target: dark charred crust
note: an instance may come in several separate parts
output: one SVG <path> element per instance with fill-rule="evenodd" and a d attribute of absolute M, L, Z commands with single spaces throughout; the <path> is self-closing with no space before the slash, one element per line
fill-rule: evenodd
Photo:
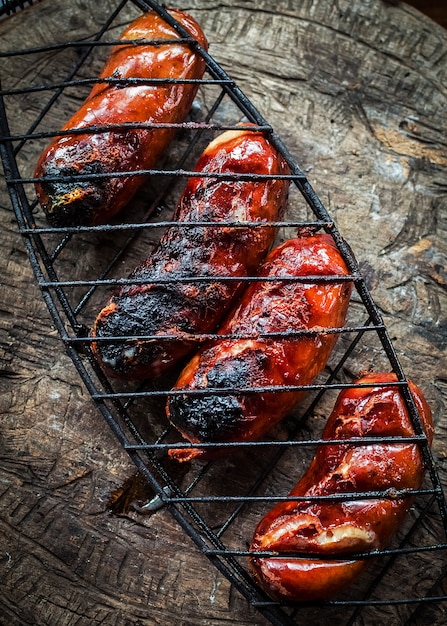
<path fill-rule="evenodd" d="M 176 259 L 166 254 L 155 253 L 148 264 L 141 266 L 135 270 L 129 278 L 145 282 L 124 287 L 113 296 L 112 302 L 116 307 L 111 311 L 106 310 L 98 316 L 95 325 L 95 334 L 100 337 L 133 336 L 194 334 L 200 330 L 204 332 L 210 331 L 212 326 L 222 315 L 224 311 L 222 304 L 228 302 L 236 293 L 238 285 L 232 284 L 227 285 L 217 282 L 204 282 L 184 283 L 176 279 L 191 276 L 195 261 L 193 248 L 185 250 L 184 244 L 183 254 L 179 254 L 179 262 L 177 267 L 171 266 Z M 97 353 L 105 364 L 116 374 L 123 376 L 135 376 L 137 371 L 152 370 L 151 363 L 157 363 L 155 370 L 161 362 L 170 363 L 188 352 L 197 344 L 192 340 L 184 341 L 180 338 L 164 339 L 153 338 L 148 340 L 110 342 L 97 342 L 96 347 Z M 169 278 L 169 284 L 156 284 L 157 279 Z M 169 271 L 165 267 L 166 263 L 170 264 Z"/>
<path fill-rule="evenodd" d="M 201 393 L 205 389 L 210 391 L 209 395 L 200 394 L 176 395 L 169 398 L 169 413 L 171 422 L 182 432 L 193 440 L 198 439 L 204 442 L 217 442 L 232 438 L 238 430 L 242 428 L 247 418 L 244 414 L 244 406 L 246 398 L 230 394 L 218 393 L 218 390 L 223 389 L 243 388 L 249 386 L 253 386 L 256 370 L 253 366 L 252 359 L 246 359 L 236 358 L 226 359 L 219 363 L 206 374 L 206 386 L 200 388 Z M 253 354 L 255 362 L 257 356 Z"/>
<path fill-rule="evenodd" d="M 248 359 L 236 358 L 231 359 L 227 359 L 217 363 L 214 368 L 207 372 L 207 388 L 219 389 L 226 388 L 240 388 L 246 386 L 253 377 L 253 369 Z"/>
<path fill-rule="evenodd" d="M 238 278 L 252 275 L 265 256 L 274 236 L 273 229 L 261 227 L 264 220 L 275 219 L 281 212 L 289 184 L 279 183 L 281 193 L 274 193 L 270 185 L 229 183 L 205 178 L 198 184 L 195 176 L 188 182 L 174 214 L 175 224 L 165 231 L 151 256 L 128 277 L 134 283 L 121 289 L 99 315 L 95 323 L 94 335 L 112 340 L 95 344 L 93 350 L 111 372 L 129 379 L 145 369 L 150 376 L 154 368 L 161 373 L 195 347 L 200 339 L 193 335 L 213 332 L 226 312 L 235 302 L 244 284 Z M 209 155 L 206 151 L 197 164 L 197 172 L 210 166 L 210 171 L 233 170 L 239 162 L 234 155 L 234 138 L 232 134 L 223 164 L 220 143 L 217 152 L 211 146 Z M 281 170 L 287 166 L 276 158 L 264 139 L 260 151 L 261 171 Z M 259 222 L 259 228 L 232 226 L 227 223 L 240 220 L 250 222 Z M 243 163 L 244 167 L 256 169 L 259 165 L 250 152 L 249 164 Z M 242 134 L 238 139 L 243 147 L 247 141 L 252 142 L 252 136 Z M 128 340 L 112 341 L 117 336 L 129 336 Z M 194 223 L 210 221 L 210 227 Z M 151 359 L 157 360 L 156 366 L 151 366 Z M 146 335 L 152 335 L 152 339 L 143 339 Z M 131 339 L 138 334 L 142 339 Z M 207 427 L 197 426 L 207 432 Z M 163 340 L 162 335 L 171 336 Z M 215 380 L 212 385 L 220 386 Z"/>
<path fill-rule="evenodd" d="M 183 296 L 162 288 L 154 288 L 149 291 L 142 291 L 128 295 L 115 296 L 113 300 L 117 308 L 110 313 L 97 317 L 95 332 L 96 337 L 137 336 L 146 336 L 159 334 L 186 333 L 193 332 L 194 328 L 191 315 L 185 314 L 188 310 L 188 303 Z M 96 348 L 102 360 L 117 373 L 122 375 L 130 373 L 135 368 L 142 370 L 153 362 L 168 359 L 169 355 L 169 346 L 173 341 L 152 339 L 144 340 L 143 338 L 135 341 L 127 340 L 112 342 L 97 342 Z M 190 342 L 184 342 L 184 352 L 190 348 Z"/>
<path fill-rule="evenodd" d="M 199 353 L 181 373 L 176 386 L 176 397 L 168 401 L 167 411 L 170 421 L 186 437 L 193 441 L 246 441 L 258 439 L 288 413 L 303 394 L 300 390 L 288 390 L 284 387 L 310 384 L 325 365 L 337 338 L 335 334 L 319 334 L 314 337 L 298 336 L 294 338 L 263 338 L 260 333 L 285 333 L 296 330 L 342 326 L 345 320 L 352 284 L 343 287 L 328 285 L 307 288 L 298 282 L 294 284 L 282 281 L 280 277 L 348 273 L 329 235 L 321 235 L 314 238 L 290 240 L 275 250 L 261 268 L 259 276 L 278 277 L 278 283 L 260 281 L 249 286 L 244 296 L 218 331 L 223 335 L 240 335 L 241 339 L 217 339 L 205 344 Z M 248 333 L 251 339 L 243 337 Z"/>
<path fill-rule="evenodd" d="M 104 363 L 112 369 L 113 374 L 125 376 L 133 375 L 137 378 L 143 377 L 146 373 L 144 368 L 157 362 L 168 360 L 169 356 L 164 349 L 162 342 L 140 341 L 127 341 L 122 343 L 102 344 L 100 348 L 101 353 Z M 152 366 L 151 374 L 157 375 L 156 367 Z"/>
<path fill-rule="evenodd" d="M 170 417 L 173 422 L 187 437 L 193 440 L 197 438 L 201 441 L 210 443 L 222 441 L 222 435 L 227 431 L 231 432 L 235 425 L 239 424 L 243 414 L 242 406 L 234 395 L 213 395 L 206 396 L 201 395 L 195 397 L 191 395 L 173 396 L 170 400 Z"/>
<path fill-rule="evenodd" d="M 182 332 L 191 332 L 193 328 L 188 315 L 184 315 L 188 303 L 180 294 L 161 288 L 154 288 L 129 295 L 116 296 L 112 299 L 117 308 L 113 313 L 99 317 L 97 321 L 96 334 L 111 337 L 125 335 L 144 335 L 159 334 L 175 328 Z"/>
<path fill-rule="evenodd" d="M 42 203 L 47 218 L 53 227 L 64 227 L 82 225 L 93 225 L 95 217 L 105 202 L 105 193 L 106 179 L 84 181 L 80 180 L 70 181 L 70 177 L 78 177 L 84 174 L 99 174 L 104 173 L 105 169 L 101 162 L 95 161 L 85 165 L 81 171 L 73 167 L 68 167 L 60 169 L 52 166 L 46 166 L 44 177 L 38 183 L 42 190 L 44 195 L 48 197 L 48 203 Z M 45 176 L 60 180 L 46 181 Z"/>

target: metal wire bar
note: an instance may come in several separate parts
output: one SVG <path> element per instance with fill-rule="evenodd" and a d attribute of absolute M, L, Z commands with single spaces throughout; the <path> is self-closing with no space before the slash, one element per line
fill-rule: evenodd
<path fill-rule="evenodd" d="M 243 282 L 252 283 L 256 282 L 267 283 L 274 283 L 278 282 L 278 277 L 265 276 L 246 276 L 204 275 L 202 276 L 182 276 L 175 279 L 172 278 L 151 280 L 134 278 L 106 279 L 99 281 L 90 280 L 44 281 L 40 283 L 41 287 L 46 289 L 50 288 L 65 287 L 87 286 L 99 284 L 111 286 L 124 285 L 154 284 L 159 285 L 178 283 L 185 283 L 230 282 L 234 282 L 238 283 Z M 319 284 L 352 282 L 356 280 L 355 276 L 344 275 L 310 276 L 281 276 L 281 282 L 290 283 L 313 284 Z M 383 328 L 378 325 L 374 328 Z"/>
<path fill-rule="evenodd" d="M 121 39 L 105 41 L 93 39 L 83 39 L 79 41 L 71 41 L 46 45 L 40 47 L 24 48 L 0 52 L 0 58 L 4 58 L 21 56 L 34 54 L 45 53 L 51 51 L 65 50 L 69 48 L 102 47 L 106 47 L 129 44 L 133 46 L 150 45 L 160 45 L 186 43 L 190 43 L 194 40 L 190 37 L 166 39 L 137 39 L 133 40 Z"/>
<path fill-rule="evenodd" d="M 20 10 L 24 9 L 25 7 L 33 4 L 33 0 L 0 0 L 0 17 L 9 16 L 15 13 Z"/>
<path fill-rule="evenodd" d="M 219 443 L 207 442 L 197 443 L 183 442 L 169 443 L 155 442 L 151 444 L 147 443 L 133 444 L 126 445 L 126 449 L 140 450 L 151 449 L 158 449 L 163 450 L 173 448 L 188 448 L 193 447 L 199 449 L 209 449 L 225 447 L 227 449 L 232 448 L 249 448 L 254 447 L 258 448 L 274 446 L 276 448 L 289 448 L 296 447 L 301 448 L 322 445 L 326 446 L 341 445 L 340 440 L 324 439 L 306 439 L 279 441 L 271 439 L 272 440 L 231 442 Z M 392 436 L 356 438 L 349 439 L 349 444 L 344 443 L 344 445 L 355 446 L 359 446 L 378 445 L 387 443 L 400 444 L 419 443 L 425 441 L 425 437 L 421 435 L 415 435 L 404 437 Z M 279 499 L 289 499 L 285 495 L 282 497 L 278 496 Z M 264 499 L 264 496 L 260 496 L 259 499 Z M 297 497 L 293 498 L 289 498 L 296 501 Z M 391 494 L 394 498 L 395 491 Z"/>
<path fill-rule="evenodd" d="M 253 387 L 222 387 L 218 389 L 219 395 L 258 393 L 281 393 L 314 390 L 331 390 L 353 389 L 352 383 L 334 383 L 330 384 L 320 383 L 314 383 L 303 385 L 283 385 L 279 386 L 271 385 L 261 385 Z M 170 390 L 145 390 L 140 392 L 130 391 L 123 391 L 110 394 L 104 393 L 96 393 L 93 397 L 97 399 L 120 398 L 124 398 L 130 395 L 134 397 L 142 397 L 166 395 L 172 396 L 177 395 L 206 396 L 210 394 L 210 391 L 206 389 L 187 389 L 177 390 L 174 389 Z M 405 382 L 398 382 L 388 383 L 387 386 L 394 386 L 404 388 Z M 367 383 L 358 385 L 358 388 L 368 388 L 376 385 Z M 418 434 L 426 440 L 424 432 Z"/>
<path fill-rule="evenodd" d="M 186 122 L 171 123 L 153 122 L 125 122 L 121 124 L 97 125 L 93 125 L 81 128 L 75 128 L 67 130 L 59 129 L 48 131 L 44 131 L 28 134 L 17 134 L 4 137 L 4 140 L 10 142 L 33 139 L 42 139 L 55 137 L 72 136 L 114 131 L 170 129 L 214 131 L 221 132 L 229 130 L 245 131 L 250 132 L 267 132 L 271 127 L 255 125 L 246 126 L 243 124 L 214 124 L 203 122 L 186 121 Z M 6 95 L 4 91 L 2 95 Z"/>
<path fill-rule="evenodd" d="M 224 85 L 231 81 L 214 79 L 192 79 L 147 78 L 125 78 L 123 79 L 111 77 L 106 78 L 95 78 L 70 80 L 44 85 L 40 85 L 17 89 L 4 90 L 0 91 L 0 95 L 4 96 L 21 95 L 38 92 L 55 90 L 60 91 L 70 87 L 79 87 L 98 84 L 114 85 L 121 88 L 130 86 L 151 85 L 164 85 L 187 84 L 210 85 Z"/>
<path fill-rule="evenodd" d="M 443 550 L 447 549 L 447 543 L 442 543 L 437 545 L 421 546 L 406 548 L 397 548 L 393 549 L 389 548 L 381 550 L 374 550 L 367 552 L 348 552 L 343 555 L 330 554 L 324 555 L 312 553 L 289 551 L 278 552 L 276 551 L 262 550 L 256 551 L 256 557 L 264 558 L 287 559 L 305 560 L 312 559 L 316 561 L 339 561 L 367 559 L 374 559 L 384 556 L 396 556 Z M 211 555 L 230 555 L 240 557 L 248 557 L 253 556 L 253 552 L 246 550 L 235 550 L 227 548 L 224 550 L 218 550 L 209 548 L 205 551 Z"/>
<path fill-rule="evenodd" d="M 30 134 L 41 122 L 60 96 L 63 90 L 58 89 L 52 96 L 46 105 L 42 109 L 32 125 L 28 129 L 27 134 Z M 110 15 L 97 35 L 97 39 L 100 39 L 108 29 L 115 18 L 121 11 L 127 3 L 128 0 L 122 0 L 115 10 L 116 11 L 112 11 Z M 85 62 L 93 49 L 93 45 L 84 52 L 69 74 L 69 77 L 74 77 Z M 16 147 L 14 153 L 17 154 L 23 147 L 24 143 L 22 140 Z M 1 91 L 1 84 L 0 86 L 0 93 Z"/>
<path fill-rule="evenodd" d="M 179 223 L 174 221 L 167 220 L 158 222 L 147 222 L 111 224 L 106 224 L 98 226 L 81 226 L 65 227 L 62 232 L 70 234 L 115 232 L 129 230 L 142 230 L 164 228 L 172 226 L 183 229 L 192 228 L 199 226 L 204 227 L 215 227 L 230 226 L 235 228 L 239 227 L 256 228 L 272 227 L 277 228 L 282 227 L 301 228 L 306 229 L 306 228 L 318 230 L 328 226 L 329 222 L 311 220 L 301 221 L 275 221 L 263 222 L 262 225 L 258 222 L 183 222 Z M 61 234 L 61 228 L 36 226 L 31 228 L 23 227 L 20 232 L 23 234 Z"/>
<path fill-rule="evenodd" d="M 73 182 L 102 180 L 110 178 L 120 178 L 132 176 L 162 176 L 164 177 L 173 176 L 185 178 L 207 178 L 228 181 L 257 181 L 262 182 L 270 180 L 291 180 L 296 181 L 305 175 L 291 174 L 276 174 L 272 175 L 268 174 L 242 173 L 204 172 L 191 171 L 179 169 L 175 170 L 157 169 L 140 169 L 138 170 L 130 170 L 115 172 L 97 173 L 77 175 L 57 176 L 45 176 L 45 182 L 57 182 L 62 181 Z M 12 184 L 19 183 L 23 184 L 30 183 L 34 183 L 42 179 L 38 177 L 13 177 L 8 181 Z"/>
<path fill-rule="evenodd" d="M 279 502 L 283 502 L 310 503 L 346 501 L 365 499 L 377 500 L 375 499 L 394 500 L 404 498 L 412 497 L 416 495 L 427 495 L 434 494 L 436 490 L 430 489 L 408 489 L 402 490 L 388 489 L 383 491 L 357 492 L 359 491 L 317 496 L 250 496 L 246 495 L 236 496 L 221 495 L 217 496 L 191 496 L 187 495 L 181 496 L 169 496 L 166 500 L 172 503 L 195 502 L 207 502 L 212 503 L 219 502 L 230 503 L 243 501 L 246 502 L 262 502 L 266 501 L 274 503 Z M 265 552 L 259 551 L 256 555 L 265 556 L 276 556 L 276 552 L 267 551 Z M 285 552 L 280 555 L 290 556 L 293 552 L 289 553 Z M 356 554 L 355 558 L 361 558 L 358 554 L 364 554 L 363 552 Z M 431 545 L 429 549 L 434 548 Z M 239 554 L 241 551 L 235 551 Z M 447 544 L 438 544 L 443 545 L 447 546 Z M 338 440 L 335 444 L 339 444 Z"/>
<path fill-rule="evenodd" d="M 247 333 L 237 333 L 230 334 L 218 333 L 186 333 L 182 335 L 182 340 L 201 341 L 199 342 L 209 341 L 217 339 L 222 340 L 232 339 L 236 340 L 263 339 L 290 339 L 300 337 L 314 337 L 319 335 L 336 334 L 345 334 L 355 332 L 376 332 L 380 326 L 358 326 L 327 328 L 323 330 L 311 329 L 303 329 L 294 331 L 262 333 L 251 334 Z M 93 337 L 90 335 L 71 337 L 67 337 L 66 341 L 73 344 L 80 343 L 111 343 L 122 342 L 130 340 L 150 340 L 154 339 L 163 340 L 174 340 L 179 338 L 180 334 L 160 334 L 152 335 L 146 334 L 144 335 L 116 335 L 112 338 L 104 336 L 102 337 Z M 400 383 L 394 383 L 396 386 Z"/>

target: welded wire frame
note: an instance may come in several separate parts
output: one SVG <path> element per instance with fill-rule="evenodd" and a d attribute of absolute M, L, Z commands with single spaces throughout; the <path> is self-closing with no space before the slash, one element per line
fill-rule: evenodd
<path fill-rule="evenodd" d="M 6 66 L 26 54 L 56 53 L 72 48 L 79 50 L 79 60 L 63 80 L 2 90 L 0 102 L 1 156 L 10 197 L 36 279 L 66 350 L 102 416 L 153 491 L 154 499 L 141 507 L 141 512 L 151 512 L 159 506 L 165 506 L 210 561 L 272 624 L 299 624 L 309 610 L 327 611 L 341 623 L 351 624 L 382 605 L 407 607 L 408 624 L 423 604 L 447 601 L 437 586 L 443 576 L 446 551 L 447 509 L 436 468 L 409 387 L 386 328 L 350 250 L 304 174 L 273 129 L 218 64 L 154 1 L 124 0 L 118 4 L 95 37 L 31 50 L 14 50 L 2 54 Z M 330 233 L 349 268 L 350 276 L 294 278 L 306 282 L 353 281 L 355 288 L 347 323 L 343 328 L 324 329 L 324 333 L 335 333 L 340 337 L 327 370 L 314 384 L 300 387 L 282 387 L 280 391 L 305 390 L 308 398 L 286 423 L 286 435 L 251 443 L 227 443 L 224 448 L 250 463 L 250 470 L 237 471 L 237 482 L 227 467 L 228 493 L 217 493 L 214 473 L 222 472 L 218 463 L 199 464 L 184 482 L 166 461 L 169 448 L 193 447 L 191 443 L 179 442 L 179 436 L 159 414 L 147 419 L 148 410 L 161 406 L 172 392 L 173 376 L 132 385 L 109 379 L 93 357 L 89 330 L 98 308 L 113 287 L 133 282 L 119 274 L 118 267 L 139 248 L 141 238 L 155 242 L 163 230 L 173 224 L 162 208 L 173 204 L 183 181 L 190 175 L 201 145 L 222 130 L 231 129 L 242 119 L 252 122 L 252 130 L 262 130 L 288 163 L 298 210 L 283 221 L 267 224 L 289 235 L 305 228 Z M 299 476 L 280 493 L 272 493 L 271 476 L 298 454 L 309 458 L 317 445 L 332 445 L 338 442 L 321 440 L 316 432 L 309 434 L 308 417 L 327 412 L 339 390 L 352 387 L 358 360 L 367 368 L 363 355 L 372 348 L 383 370 L 393 371 L 414 425 L 413 438 L 365 438 L 349 441 L 354 445 L 409 441 L 419 444 L 428 473 L 423 487 L 413 492 L 374 492 L 305 498 L 312 501 L 416 497 L 407 523 L 388 549 L 349 557 L 375 559 L 369 574 L 342 598 L 314 605 L 272 602 L 254 583 L 247 566 L 248 548 L 256 519 L 276 502 L 288 499 L 287 493 Z M 43 218 L 34 193 L 34 176 L 21 163 L 21 153 L 31 141 L 41 142 L 62 132 L 57 129 L 41 130 L 47 113 L 62 100 L 67 89 L 92 85 L 95 78 L 76 78 L 84 64 L 96 50 L 118 42 L 104 37 L 117 17 L 130 4 L 142 11 L 153 8 L 176 28 L 181 38 L 197 49 L 207 61 L 207 74 L 200 82 L 201 95 L 213 92 L 207 107 L 183 124 L 157 126 L 178 126 L 181 133 L 177 151 L 167 167 L 137 172 L 159 182 L 150 193 L 151 199 L 134 219 L 95 227 L 50 228 Z M 386 583 L 397 567 L 402 581 L 402 562 L 416 576 L 420 557 L 437 562 L 429 579 L 426 574 L 417 594 L 408 586 L 408 593 L 393 596 L 394 586 Z M 28 129 L 19 129 L 9 100 L 40 92 L 50 95 Z M 79 249 L 88 250 L 97 262 L 97 240 L 113 242 L 98 268 L 79 269 Z M 236 388 L 219 389 L 219 394 L 278 391 L 278 387 Z M 424 541 L 424 524 L 429 520 L 438 526 L 438 542 Z M 318 330 L 279 334 L 279 338 L 317 334 Z M 213 333 L 190 336 L 198 344 L 215 337 Z M 223 224 L 194 222 L 179 227 L 215 227 Z M 221 448 L 223 444 L 205 443 L 198 447 Z M 252 282 L 257 277 L 237 278 L 237 282 Z M 246 180 L 269 178 L 247 174 Z M 258 225 L 234 223 L 230 226 L 254 227 Z M 73 279 L 73 263 L 81 275 Z M 126 341 L 136 337 L 124 336 L 112 340 Z M 90 133 L 110 129 L 91 127 Z M 245 178 L 226 174 L 222 178 Z M 121 82 L 114 77 L 106 82 Z"/>
<path fill-rule="evenodd" d="M 4 16 L 10 16 L 18 11 L 23 9 L 27 6 L 33 4 L 33 0 L 0 0 L 0 20 Z"/>

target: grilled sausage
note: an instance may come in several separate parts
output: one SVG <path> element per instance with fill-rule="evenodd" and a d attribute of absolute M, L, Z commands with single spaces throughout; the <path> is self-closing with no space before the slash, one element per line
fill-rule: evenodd
<path fill-rule="evenodd" d="M 355 437 L 406 437 L 414 434 L 408 411 L 398 387 L 385 385 L 397 380 L 395 374 L 368 374 L 356 382 L 372 385 L 368 388 L 352 388 L 341 392 L 324 430 L 323 439 L 344 441 L 339 444 L 320 444 L 309 468 L 291 492 L 290 496 L 297 496 L 297 501 L 285 501 L 277 504 L 262 520 L 256 528 L 251 546 L 252 551 L 296 552 L 303 554 L 301 558 L 286 557 L 272 558 L 251 557 L 251 563 L 256 580 L 272 598 L 279 600 L 307 601 L 329 599 L 352 583 L 367 566 L 371 559 L 349 559 L 350 554 L 385 548 L 400 525 L 412 502 L 412 497 L 371 499 L 363 498 L 309 503 L 299 498 L 369 491 L 419 489 L 423 476 L 423 462 L 421 452 L 416 443 L 381 443 L 365 445 L 349 445 L 349 439 Z M 420 390 L 410 382 L 410 388 L 430 444 L 433 436 L 433 425 L 431 412 Z M 327 554 L 336 559 L 327 560 Z"/>
<path fill-rule="evenodd" d="M 283 333 L 300 330 L 324 329 L 343 326 L 352 289 L 351 281 L 311 283 L 289 281 L 286 277 L 345 275 L 349 273 L 343 260 L 330 235 L 321 234 L 289 240 L 279 246 L 271 253 L 260 271 L 260 277 L 276 277 L 277 281 L 256 281 L 249 286 L 238 305 L 219 329 L 220 334 L 240 335 L 242 338 L 221 338 L 204 345 L 183 370 L 167 403 L 167 415 L 173 425 L 190 441 L 196 443 L 257 440 L 292 409 L 302 395 L 302 391 L 219 393 L 219 389 L 310 384 L 325 366 L 337 338 L 335 333 L 317 333 L 286 338 L 258 337 L 263 333 Z M 198 457 L 205 459 L 211 453 L 204 448 L 170 449 L 170 455 L 181 461 Z M 201 392 L 181 394 L 183 390 Z"/>
<path fill-rule="evenodd" d="M 259 174 L 275 176 L 288 174 L 290 169 L 260 131 L 245 129 L 225 132 L 212 141 L 199 159 L 195 170 L 212 176 L 190 178 L 176 209 L 174 220 L 186 224 L 203 223 L 197 226 L 172 226 L 165 232 L 153 254 L 132 273 L 131 278 L 145 282 L 123 287 L 99 314 L 93 327 L 93 337 L 152 335 L 151 339 L 93 343 L 93 350 L 111 375 L 136 379 L 160 374 L 190 351 L 196 344 L 188 334 L 212 332 L 240 291 L 241 281 L 222 281 L 222 277 L 244 277 L 253 274 L 264 259 L 275 237 L 275 228 L 261 223 L 280 219 L 285 206 L 289 184 L 288 178 L 229 180 L 213 177 L 212 174 Z M 204 281 L 188 282 L 184 279 L 204 277 Z M 227 222 L 239 222 L 243 226 L 231 225 Z M 216 223 L 207 227 L 203 222 Z"/>
<path fill-rule="evenodd" d="M 205 61 L 188 43 L 148 44 L 137 45 L 131 43 L 114 46 L 99 78 L 124 79 L 122 84 L 102 82 L 95 85 L 81 107 L 61 130 L 82 129 L 97 126 L 120 125 L 109 130 L 56 136 L 38 159 L 34 177 L 54 177 L 55 181 L 38 180 L 35 185 L 39 201 L 52 226 L 94 225 L 106 222 L 126 205 L 144 181 L 144 176 L 105 177 L 87 180 L 68 181 L 66 177 L 132 171 L 152 168 L 165 150 L 175 131 L 171 128 L 150 129 L 146 128 L 126 129 L 126 123 L 179 123 L 184 120 L 190 108 L 198 87 L 197 83 L 159 84 L 126 84 L 125 79 L 199 79 L 205 71 Z M 123 32 L 121 39 L 126 40 L 179 38 L 179 34 L 154 12 L 148 12 L 139 17 Z M 206 39 L 197 23 L 185 13 L 173 9 L 171 13 L 203 47 L 207 47 Z"/>

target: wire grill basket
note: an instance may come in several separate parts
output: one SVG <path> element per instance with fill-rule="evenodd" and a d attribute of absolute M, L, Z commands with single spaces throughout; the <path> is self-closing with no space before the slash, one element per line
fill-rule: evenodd
<path fill-rule="evenodd" d="M 156 497 L 145 508 L 151 512 L 158 503 L 166 507 L 195 544 L 247 600 L 273 624 L 296 624 L 306 620 L 338 619 L 338 623 L 378 622 L 381 606 L 395 606 L 403 623 L 416 623 L 425 605 L 447 601 L 442 592 L 446 544 L 447 510 L 437 472 L 400 364 L 387 331 L 351 251 L 304 174 L 273 129 L 218 64 L 202 49 L 208 66 L 188 121 L 179 125 L 177 138 L 160 168 L 144 172 L 152 176 L 127 213 L 109 225 L 52 229 L 44 219 L 35 197 L 32 170 L 37 155 L 65 118 L 67 102 L 92 84 L 98 56 L 116 42 L 117 25 L 152 7 L 178 30 L 180 37 L 191 38 L 159 5 L 148 0 L 124 0 L 115 7 L 96 36 L 32 49 L 12 50 L 1 55 L 6 72 L 10 64 L 57 55 L 59 76 L 42 83 L 41 75 L 26 85 L 9 88 L 4 74 L 0 103 L 0 149 L 10 197 L 36 279 L 66 350 L 102 416 Z M 286 218 L 276 224 L 283 239 L 305 228 L 330 233 L 347 263 L 355 287 L 347 320 L 325 373 L 306 388 L 306 400 L 263 442 L 226 444 L 235 454 L 232 461 L 209 462 L 192 467 L 187 473 L 178 471 L 167 458 L 169 448 L 182 446 L 162 412 L 177 372 L 132 386 L 109 379 L 91 354 L 89 328 L 112 288 L 125 282 L 123 268 L 132 269 L 170 224 L 171 209 L 203 146 L 220 131 L 233 128 L 242 121 L 253 123 L 254 129 L 263 131 L 290 165 L 292 186 Z M 365 355 L 375 355 L 368 365 L 395 372 L 415 427 L 415 440 L 421 446 L 428 472 L 404 526 L 388 549 L 361 556 L 375 559 L 365 576 L 341 597 L 324 603 L 294 605 L 272 601 L 254 583 L 247 567 L 248 546 L 256 521 L 275 503 L 283 499 L 297 480 L 303 459 L 309 459 L 318 442 L 321 428 L 339 390 L 353 385 L 354 373 L 365 367 Z M 22 129 L 18 103 L 26 102 L 36 110 L 34 123 Z M 424 531 L 426 524 L 436 528 L 437 542 L 433 543 Z M 367 493 L 361 497 L 392 497 L 382 493 Z M 202 342 L 213 334 L 197 338 Z"/>

